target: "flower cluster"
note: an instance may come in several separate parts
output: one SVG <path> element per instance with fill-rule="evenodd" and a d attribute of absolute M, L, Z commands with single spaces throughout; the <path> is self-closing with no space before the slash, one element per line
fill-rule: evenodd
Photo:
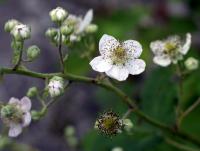
<path fill-rule="evenodd" d="M 97 31 L 97 27 L 95 24 L 91 24 L 93 17 L 93 10 L 89 10 L 84 17 L 84 18 L 71 14 L 67 14 L 69 13 L 64 9 L 60 7 L 56 7 L 58 8 L 52 10 L 49 14 L 51 18 L 52 21 L 57 23 L 59 27 L 60 28 L 49 28 L 46 32 L 46 36 L 49 37 L 52 42 L 56 44 L 61 40 L 63 44 L 68 44 L 73 42 L 80 41 L 81 37 L 85 36 L 86 34 L 93 33 Z"/>
<path fill-rule="evenodd" d="M 30 124 L 31 120 L 31 116 L 30 112 L 31 106 L 31 102 L 29 98 L 28 97 L 24 97 L 20 100 L 19 100 L 16 98 L 11 98 L 9 101 L 9 103 L 1 108 L 1 117 L 3 121 L 9 128 L 9 134 L 7 134 L 11 137 L 16 137 L 22 132 L 22 128 L 25 127 L 26 127 Z"/>

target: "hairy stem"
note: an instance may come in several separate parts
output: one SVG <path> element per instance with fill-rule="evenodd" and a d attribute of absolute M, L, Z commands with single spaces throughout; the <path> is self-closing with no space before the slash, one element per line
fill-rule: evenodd
<path fill-rule="evenodd" d="M 128 96 L 121 90 L 114 86 L 108 83 L 103 82 L 96 80 L 97 79 L 81 76 L 75 75 L 68 73 L 62 74 L 64 73 L 43 73 L 31 72 L 33 71 L 19 69 L 14 71 L 12 69 L 8 68 L 1 68 L 0 70 L 2 74 L 16 74 L 28 76 L 36 78 L 47 79 L 45 78 L 50 78 L 53 76 L 60 76 L 66 79 L 74 82 L 78 82 L 89 83 L 94 84 L 107 89 L 111 91 L 121 98 L 121 99 L 132 111 L 134 113 L 142 119 L 148 123 L 160 129 L 161 131 L 175 135 L 181 138 L 191 142 L 199 146 L 200 146 L 200 140 L 193 136 L 185 133 L 183 132 L 170 127 L 154 119 L 153 119 L 143 112 L 135 105 L 135 101 Z"/>
<path fill-rule="evenodd" d="M 62 34 L 60 28 L 59 29 L 59 39 L 58 50 L 60 59 L 61 69 L 62 73 L 64 73 L 64 63 L 62 49 Z"/>
<path fill-rule="evenodd" d="M 19 69 L 17 68 L 20 66 L 22 59 L 23 52 L 23 48 L 24 42 L 22 42 L 22 48 L 18 51 L 20 51 L 19 57 L 16 64 L 13 68 L 13 70 Z"/>

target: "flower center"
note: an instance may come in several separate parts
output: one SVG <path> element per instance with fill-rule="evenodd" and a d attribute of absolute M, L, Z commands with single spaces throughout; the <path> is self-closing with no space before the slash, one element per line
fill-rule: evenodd
<path fill-rule="evenodd" d="M 113 63 L 113 64 L 120 65 L 124 65 L 126 62 L 128 58 L 127 54 L 124 48 L 120 45 L 112 52 L 111 57 L 111 59 Z"/>

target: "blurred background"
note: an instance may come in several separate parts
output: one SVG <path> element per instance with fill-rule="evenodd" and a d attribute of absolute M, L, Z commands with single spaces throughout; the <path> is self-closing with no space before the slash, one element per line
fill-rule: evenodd
<path fill-rule="evenodd" d="M 94 11 L 94 19 L 93 23 L 97 24 L 99 28 L 98 32 L 94 35 L 96 46 L 96 50 L 92 56 L 98 55 L 98 39 L 105 33 L 115 36 L 118 40 L 133 39 L 140 41 L 144 49 L 142 57 L 147 63 L 147 67 L 145 72 L 137 76 L 130 76 L 126 82 L 119 83 L 115 81 L 112 81 L 133 98 L 138 99 L 138 104 L 144 112 L 162 122 L 168 124 L 173 124 L 175 115 L 174 110 L 177 101 L 176 90 L 176 78 L 174 75 L 174 67 L 162 68 L 155 65 L 152 61 L 152 53 L 149 47 L 150 42 L 158 39 L 162 39 L 169 35 L 177 34 L 183 36 L 189 31 L 192 35 L 192 46 L 186 57 L 192 56 L 200 60 L 200 1 L 196 0 L 94 0 L 16 0 L 0 0 L 0 66 L 11 66 L 11 62 L 12 51 L 10 46 L 11 38 L 9 34 L 4 32 L 4 23 L 9 19 L 13 18 L 31 26 L 32 30 L 32 34 L 31 39 L 26 42 L 27 46 L 34 44 L 38 45 L 41 50 L 41 55 L 35 62 L 26 65 L 29 69 L 40 72 L 55 72 L 59 71 L 59 66 L 57 50 L 49 41 L 44 34 L 47 28 L 54 26 L 49 17 L 49 11 L 55 7 L 60 6 L 64 8 L 70 13 L 78 15 L 84 15 L 91 7 Z M 126 151 L 179 151 L 179 149 L 175 148 L 166 142 L 159 130 L 149 125 L 139 118 L 131 114 L 131 118 L 135 126 L 130 134 L 123 133 L 111 139 L 100 134 L 93 130 L 94 124 L 98 115 L 105 110 L 112 109 L 121 115 L 127 110 L 127 107 L 111 92 L 92 85 L 75 83 L 70 88 L 50 110 L 42 120 L 33 123 L 17 138 L 8 141 L 14 142 L 6 146 L 1 137 L 0 139 L 0 146 L 2 151 L 106 151 L 110 151 L 115 147 L 120 146 Z M 45 86 L 42 80 L 16 75 L 6 75 L 0 85 L 0 100 L 7 102 L 10 97 L 15 97 L 20 98 L 25 95 L 29 87 L 36 86 L 42 89 Z M 86 50 L 78 46 L 74 48 L 64 48 L 70 55 L 67 64 L 67 68 L 70 73 L 94 77 L 98 74 L 92 71 L 89 65 L 89 60 L 81 56 Z M 184 97 L 183 108 L 186 108 L 194 102 L 200 95 L 200 70 L 198 69 L 185 79 L 184 86 Z M 181 126 L 182 130 L 191 134 L 200 139 L 200 107 L 197 107 L 183 122 Z M 70 142 L 66 138 L 65 132 L 67 126 L 73 126 L 78 140 L 78 147 L 71 147 Z M 34 108 L 38 109 L 38 100 L 32 100 Z M 2 122 L 0 126 L 2 129 Z"/>

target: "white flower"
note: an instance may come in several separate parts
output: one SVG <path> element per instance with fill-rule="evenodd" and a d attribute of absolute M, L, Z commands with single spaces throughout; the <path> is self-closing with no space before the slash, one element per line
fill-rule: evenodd
<path fill-rule="evenodd" d="M 60 7 L 56 7 L 58 8 L 52 10 L 52 12 L 51 10 L 49 14 L 50 16 L 52 21 L 55 22 L 61 22 L 65 20 L 68 14 L 66 10 Z"/>
<path fill-rule="evenodd" d="M 184 62 L 186 69 L 191 70 L 196 70 L 197 69 L 199 65 L 199 61 L 196 59 L 192 57 L 190 57 Z"/>
<path fill-rule="evenodd" d="M 51 97 L 56 97 L 63 93 L 64 89 L 64 82 L 62 78 L 57 76 L 54 76 L 50 81 L 48 85 L 48 90 Z"/>
<path fill-rule="evenodd" d="M 116 147 L 111 150 L 113 151 L 122 151 L 124 150 L 120 147 Z"/>
<path fill-rule="evenodd" d="M 186 35 L 186 40 L 185 42 L 181 41 L 180 37 L 178 36 L 173 36 L 169 37 L 165 40 L 159 40 L 152 42 L 151 41 L 150 47 L 154 54 L 155 55 L 153 59 L 154 63 L 158 64 L 159 65 L 164 67 L 169 65 L 172 63 L 176 64 L 179 60 L 182 60 L 184 55 L 188 52 L 191 45 L 191 35 L 192 34 L 188 33 Z"/>
<path fill-rule="evenodd" d="M 31 122 L 31 116 L 30 112 L 31 106 L 31 102 L 29 98 L 28 97 L 24 97 L 20 100 L 16 98 L 12 97 L 9 101 L 8 105 L 2 107 L 1 112 L 1 117 L 6 125 L 7 124 L 8 128 L 9 126 L 9 131 L 8 135 L 11 137 L 17 137 L 22 131 L 23 126 L 24 127 L 27 127 Z"/>
<path fill-rule="evenodd" d="M 78 41 L 79 41 L 81 36 L 83 35 L 87 28 L 91 23 L 93 18 L 93 10 L 92 9 L 88 10 L 88 11 L 84 17 L 85 18 L 79 17 L 75 15 L 70 14 L 66 20 L 65 19 L 65 24 L 72 26 L 74 30 L 72 34 L 70 36 L 70 40 L 71 42 Z"/>
<path fill-rule="evenodd" d="M 15 25 L 16 26 L 12 29 L 11 33 L 16 40 L 24 40 L 30 38 L 30 36 L 31 30 L 29 26 L 22 24 L 19 24 Z"/>
<path fill-rule="evenodd" d="M 127 79 L 129 74 L 136 75 L 142 73 L 145 69 L 146 64 L 145 63 L 142 59 L 138 59 L 140 56 L 142 52 L 142 47 L 140 43 L 134 40 L 127 40 L 121 43 L 118 41 L 113 37 L 109 35 L 104 34 L 100 40 L 99 42 L 99 46 L 100 56 L 94 58 L 90 63 L 91 67 L 96 71 L 100 72 L 104 72 L 110 77 L 120 81 L 123 81 Z"/>

